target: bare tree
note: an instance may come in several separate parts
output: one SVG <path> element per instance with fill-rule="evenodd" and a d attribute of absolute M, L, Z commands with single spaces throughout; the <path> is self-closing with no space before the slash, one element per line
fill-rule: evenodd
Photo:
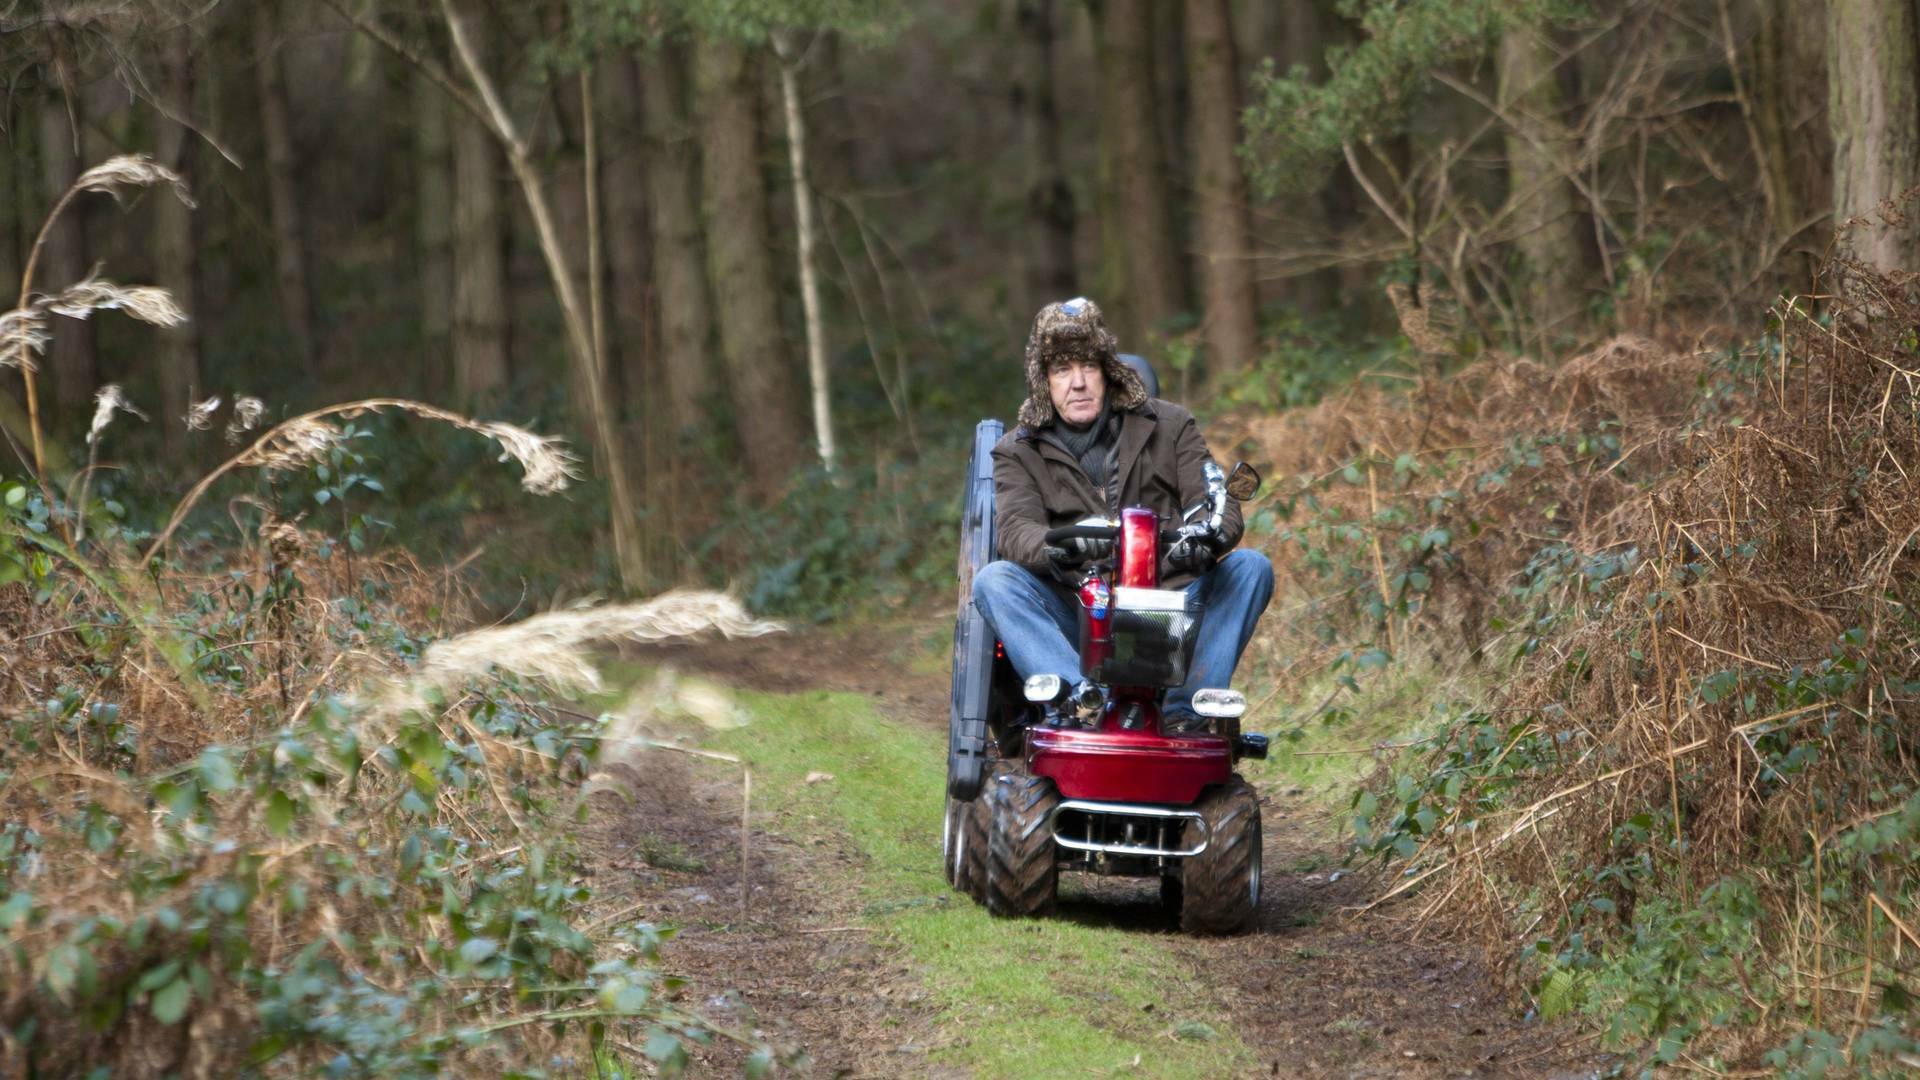
<path fill-rule="evenodd" d="M 1920 58 L 1915 51 L 1916 17 L 1911 0 L 1828 0 L 1829 116 L 1833 139 L 1833 208 L 1836 225 L 1866 215 L 1920 181 Z M 1870 227 L 1854 232 L 1847 243 L 1859 259 L 1888 269 L 1920 270 L 1920 230 Z"/>
<path fill-rule="evenodd" d="M 758 83 L 750 54 L 735 42 L 704 35 L 695 47 L 695 77 L 702 148 L 702 176 L 707 225 L 709 269 L 713 290 L 728 314 L 717 322 L 739 437 L 750 473 L 762 494 L 772 495 L 789 475 L 802 440 L 788 353 L 779 323 L 769 232 L 767 191 L 760 167 L 760 125 Z"/>
<path fill-rule="evenodd" d="M 711 400 L 721 391 L 710 349 L 714 332 L 700 221 L 700 152 L 688 115 L 686 62 L 678 45 L 664 44 L 640 67 L 641 98 L 648 143 L 645 172 L 661 332 L 661 347 L 671 428 L 681 442 L 698 439 Z"/>
<path fill-rule="evenodd" d="M 807 171 L 807 131 L 800 96 L 798 71 L 803 57 L 796 35 L 786 31 L 773 36 L 778 63 L 798 238 L 798 270 L 801 287 L 811 403 L 817 450 L 823 466 L 829 473 L 835 469 L 836 459 L 823 319 L 817 273 L 818 226 L 816 222 L 813 189 Z"/>
<path fill-rule="evenodd" d="M 450 99 L 453 152 L 453 265 L 452 350 L 454 395 L 462 404 L 489 402 L 504 391 L 509 379 L 508 312 L 504 250 L 505 220 L 500 203 L 502 164 L 501 138 L 486 115 L 457 107 Z M 447 9 L 448 24 L 463 26 L 477 60 L 486 54 L 488 28 L 484 20 L 469 20 Z"/>
<path fill-rule="evenodd" d="M 578 397 L 585 413 L 579 417 L 593 447 L 594 465 L 608 485 L 613 547 L 623 583 L 638 589 L 648 575 L 639 534 L 639 507 L 602 353 L 598 348 L 588 307 L 567 261 L 543 179 L 534 165 L 530 144 L 505 104 L 476 35 L 480 22 L 456 0 L 440 0 L 439 11 L 464 81 L 458 80 L 433 61 L 370 18 L 334 0 L 326 0 L 338 14 L 435 78 L 465 112 L 478 119 L 504 155 L 532 219 L 536 238 L 563 317 L 572 379 L 587 390 Z M 456 170 L 465 148 L 456 136 Z"/>
<path fill-rule="evenodd" d="M 411 73 L 413 158 L 416 213 L 415 244 L 421 302 L 422 383 L 429 398 L 445 393 L 450 387 L 448 357 L 453 352 L 454 244 L 454 215 L 455 181 L 449 100 L 441 88 L 424 72 Z"/>
<path fill-rule="evenodd" d="M 1115 191 L 1114 217 L 1102 222 L 1102 229 L 1117 225 L 1121 238 L 1119 254 L 1124 261 L 1127 319 L 1137 334 L 1184 310 L 1184 258 L 1176 241 L 1166 163 L 1158 133 L 1150 10 L 1146 0 L 1089 0 L 1096 17 L 1101 85 L 1105 101 L 1102 115 L 1103 175 Z"/>
<path fill-rule="evenodd" d="M 1193 194 L 1204 317 L 1203 330 L 1209 360 L 1215 375 L 1248 367 L 1254 359 L 1257 331 L 1246 183 L 1237 152 L 1239 139 L 1236 59 L 1226 0 L 1188 0 L 1186 21 L 1187 69 L 1192 85 L 1190 130 L 1194 176 Z"/>
<path fill-rule="evenodd" d="M 1564 118 L 1565 99 L 1558 80 L 1554 47 L 1544 28 L 1516 24 L 1508 28 L 1498 47 L 1500 107 L 1503 119 L 1509 182 L 1508 199 L 1522 263 L 1524 300 L 1535 334 L 1564 334 L 1573 328 L 1583 307 L 1583 262 L 1576 194 L 1567 174 L 1568 142 Z"/>
<path fill-rule="evenodd" d="M 1014 57 L 1018 73 L 1011 86 L 1024 155 L 1027 225 L 1024 234 L 1030 296 L 1023 308 L 1036 308 L 1048 301 L 1069 296 L 1077 291 L 1074 253 L 1075 205 L 1062 162 L 1053 73 L 1054 0 L 1016 0 Z"/>
<path fill-rule="evenodd" d="M 1826 13 L 1820 6 L 1797 0 L 1762 0 L 1759 6 L 1759 28 L 1751 48 L 1753 57 L 1755 113 L 1773 224 L 1772 244 L 1799 248 L 1805 259 L 1801 269 L 1810 274 L 1820 246 L 1812 226 L 1825 219 L 1832 209 L 1830 168 L 1834 157 L 1827 122 Z"/>
<path fill-rule="evenodd" d="M 39 105 L 39 142 L 43 189 L 48 206 L 63 197 L 80 172 L 81 98 L 63 83 L 49 88 Z M 98 383 L 92 323 L 64 319 L 53 339 L 47 359 L 54 407 L 61 416 L 77 416 L 87 407 Z M 40 259 L 40 280 L 66 285 L 86 275 L 90 262 L 80 213 L 60 214 L 51 224 Z M 63 56 L 57 49 L 53 65 L 58 70 L 65 70 Z"/>
<path fill-rule="evenodd" d="M 265 155 L 266 175 L 273 235 L 276 279 L 281 309 L 293 350 L 304 363 L 312 360 L 315 347 L 312 306 L 296 173 L 297 168 L 287 92 L 280 55 L 284 8 L 275 0 L 255 0 L 253 30 L 257 103 Z"/>
<path fill-rule="evenodd" d="M 177 419 L 186 415 L 200 377 L 200 341 L 195 321 L 188 320 L 160 338 L 157 370 L 160 399 L 162 440 L 169 461 L 185 461 L 190 450 L 185 428 Z M 154 247 L 157 280 L 185 311 L 196 311 L 198 252 L 191 206 L 176 198 L 162 198 L 155 202 Z M 164 32 L 162 66 L 166 98 L 183 106 L 193 99 L 194 74 L 191 30 L 184 26 Z M 157 126 L 157 160 L 191 183 L 190 132 L 181 124 L 162 119 Z"/>

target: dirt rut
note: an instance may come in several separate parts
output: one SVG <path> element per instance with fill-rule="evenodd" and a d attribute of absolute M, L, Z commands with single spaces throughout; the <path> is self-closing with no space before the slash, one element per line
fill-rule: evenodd
<path fill-rule="evenodd" d="M 739 786 L 670 753 L 652 752 L 609 770 L 620 783 L 597 795 L 589 838 L 597 893 L 621 897 L 655 921 L 681 927 L 664 954 L 667 969 L 690 980 L 681 997 L 721 1024 L 758 1033 L 808 1057 L 807 1071 L 816 1076 L 880 1077 L 957 1075 L 927 1056 L 950 1036 L 904 959 L 862 923 L 843 883 L 860 857 L 835 835 L 781 836 L 754 830 L 748 895 L 742 908 Z M 1612 1060 L 1574 1032 L 1523 1019 L 1468 944 L 1416 934 L 1407 911 L 1390 904 L 1360 915 L 1379 881 L 1342 869 L 1337 848 L 1301 837 L 1326 830 L 1294 827 L 1309 808 L 1285 793 L 1263 793 L 1265 886 L 1258 927 L 1250 934 L 1220 940 L 1177 937 L 1173 946 L 1201 993 L 1257 1059 L 1248 1076 L 1411 1077 L 1583 1077 L 1601 1074 Z M 638 658 L 696 671 L 731 685 L 774 691 L 821 689 L 861 693 L 895 721 L 939 727 L 945 723 L 945 675 L 899 663 L 903 629 L 895 626 L 867 631 L 813 632 L 747 641 L 644 650 Z M 1060 917 L 1145 935 L 1174 933 L 1151 882 L 1065 876 Z M 734 1073 L 741 1055 L 722 1042 L 700 1054 L 696 1072 Z"/>

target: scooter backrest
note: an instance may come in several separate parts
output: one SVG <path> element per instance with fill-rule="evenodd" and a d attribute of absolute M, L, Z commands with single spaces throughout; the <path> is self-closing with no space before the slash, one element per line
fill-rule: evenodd
<path fill-rule="evenodd" d="M 1142 379 L 1148 396 L 1156 398 L 1160 396 L 1158 379 L 1151 364 L 1139 354 L 1117 354 L 1118 359 L 1137 373 Z"/>

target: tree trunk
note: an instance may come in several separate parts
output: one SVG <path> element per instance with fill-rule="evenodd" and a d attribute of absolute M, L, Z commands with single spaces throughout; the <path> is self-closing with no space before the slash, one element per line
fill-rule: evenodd
<path fill-rule="evenodd" d="M 802 440 L 788 350 L 779 325 L 765 182 L 761 171 L 758 81 L 746 50 L 731 42 L 702 38 L 695 50 L 695 72 L 701 133 L 705 216 L 708 225 L 709 267 L 714 295 L 722 300 L 727 314 L 718 326 L 736 426 L 749 471 L 762 496 L 770 497 L 779 490 L 796 461 Z"/>
<path fill-rule="evenodd" d="M 1850 234 L 1844 242 L 1854 257 L 1886 269 L 1920 270 L 1920 229 L 1883 227 L 1873 210 L 1920 180 L 1920 94 L 1917 90 L 1916 20 L 1912 0 L 1828 0 L 1829 119 L 1833 140 L 1833 205 L 1836 227 L 1855 217 L 1867 216 L 1869 223 Z"/>
<path fill-rule="evenodd" d="M 509 377 L 506 273 L 503 248 L 505 223 L 500 202 L 501 147 L 485 123 L 462 109 L 452 108 L 454 191 L 453 222 L 454 283 L 452 332 L 455 398 L 464 405 L 489 402 L 505 390 Z M 468 19 L 477 52 L 488 56 L 486 19 Z"/>
<path fill-rule="evenodd" d="M 655 55 L 640 63 L 641 98 L 647 137 L 645 173 L 661 336 L 661 354 L 670 423 L 680 445 L 701 444 L 708 412 L 720 389 L 720 380 L 711 359 L 713 324 L 700 215 L 699 153 L 687 111 L 685 56 L 678 46 L 664 44 Z"/>
<path fill-rule="evenodd" d="M 556 121 L 551 127 L 553 142 L 540 151 L 566 267 L 573 280 L 580 283 L 583 296 L 591 298 L 594 289 L 604 287 L 604 268 L 595 265 L 592 244 L 594 225 L 587 186 L 585 145 L 585 117 L 581 98 L 582 84 L 577 74 L 554 79 L 549 94 Z M 570 368 L 569 399 L 574 414 L 583 416 L 592 407 L 587 396 L 594 391 L 587 372 Z M 557 36 L 567 32 L 563 18 L 549 25 L 549 31 Z M 604 375 L 610 382 L 613 370 L 611 357 L 603 356 Z M 594 281 L 596 269 L 602 273 L 599 283 Z M 618 411 L 618 401 L 610 403 Z"/>
<path fill-rule="evenodd" d="M 1515 24 L 1503 37 L 1498 50 L 1499 94 L 1509 178 L 1508 207 L 1520 257 L 1520 294 L 1527 312 L 1532 336 L 1550 337 L 1574 332 L 1582 308 L 1580 220 L 1572 184 L 1561 170 L 1561 156 L 1568 143 L 1563 119 L 1564 97 L 1554 68 L 1554 50 L 1543 29 Z"/>
<path fill-rule="evenodd" d="M 866 138 L 849 110 L 840 34 L 824 30 L 807 49 L 807 63 L 802 73 L 803 100 L 807 103 L 809 139 L 809 172 L 817 194 L 824 204 L 852 194 L 859 185 L 860 166 L 859 153 Z M 823 228 L 827 214 L 822 210 Z"/>
<path fill-rule="evenodd" d="M 676 499 L 678 452 L 660 354 L 654 335 L 658 298 L 651 286 L 652 260 L 649 237 L 649 196 L 644 178 L 650 155 L 646 151 L 638 75 L 631 55 L 610 52 L 597 62 L 595 95 L 601 120 L 599 190 L 603 193 L 611 320 L 628 431 L 639 431 L 642 496 L 648 519 L 643 541 L 648 569 L 657 581 L 678 581 L 678 539 L 675 527 L 681 520 Z M 693 270 L 701 272 L 696 252 Z"/>
<path fill-rule="evenodd" d="M 56 417 L 63 423 L 84 415 L 98 382 L 92 324 L 88 321 L 55 317 L 51 324 L 52 340 L 41 362 L 48 373 L 46 380 Z M 42 213 L 60 200 L 81 171 L 78 146 L 79 130 L 74 123 L 81 104 L 79 94 L 52 89 L 40 107 L 39 123 L 43 189 L 46 195 Z M 83 224 L 84 208 L 76 203 L 61 214 L 48 232 L 35 274 L 34 289 L 40 292 L 56 292 L 82 279 L 90 269 Z"/>
<path fill-rule="evenodd" d="M 1801 268 L 1810 273 L 1824 238 L 1808 226 L 1814 215 L 1829 212 L 1832 202 L 1829 173 L 1834 155 L 1825 114 L 1827 92 L 1826 49 L 1826 13 L 1818 6 L 1798 0 L 1762 0 L 1759 29 L 1753 46 L 1757 121 L 1777 199 L 1774 209 L 1774 240 L 1801 252 L 1806 262 Z"/>
<path fill-rule="evenodd" d="M 1119 132 L 1124 123 L 1117 94 L 1102 91 L 1098 97 L 1097 127 L 1098 143 L 1094 217 L 1098 228 L 1098 258 L 1094 284 L 1113 331 L 1129 347 L 1138 348 L 1146 318 L 1131 298 L 1133 292 L 1126 230 L 1123 223 L 1123 189 L 1126 171 Z M 1106 73 L 1112 61 L 1103 30 L 1104 24 L 1102 0 L 1086 0 L 1091 21 L 1096 70 Z"/>
<path fill-rule="evenodd" d="M 253 32 L 256 81 L 274 245 L 276 279 L 281 309 L 293 355 L 304 366 L 312 364 L 316 346 L 296 174 L 298 166 L 293 142 L 287 91 L 280 61 L 280 5 L 269 0 L 255 0 Z"/>
<path fill-rule="evenodd" d="M 1237 152 L 1239 141 L 1237 71 L 1227 0 L 1188 0 L 1186 21 L 1187 69 L 1191 79 L 1190 96 L 1194 202 L 1199 248 L 1204 315 L 1203 330 L 1211 373 L 1216 376 L 1249 368 L 1255 356 L 1257 328 L 1246 183 Z"/>
<path fill-rule="evenodd" d="M 816 270 L 818 231 L 814 213 L 813 195 L 808 176 L 806 126 L 800 98 L 798 66 L 800 49 L 798 41 L 786 40 L 777 45 L 782 102 L 789 154 L 789 167 L 796 213 L 798 275 L 801 286 L 811 405 L 817 452 L 824 468 L 830 473 L 837 467 L 823 320 Z"/>
<path fill-rule="evenodd" d="M 192 211 L 178 199 L 168 196 L 154 199 L 154 253 L 157 284 L 169 290 L 189 321 L 161 332 L 158 355 L 159 421 L 165 455 L 171 464 L 185 462 L 191 453 L 187 430 L 180 419 L 186 415 L 199 382 L 199 337 L 197 316 L 197 252 Z M 180 111 L 190 110 L 193 99 L 192 36 L 188 26 L 167 33 L 163 60 L 164 98 Z M 161 117 L 157 125 L 156 149 L 158 161 L 182 175 L 192 186 L 191 134 L 183 124 Z"/>
<path fill-rule="evenodd" d="M 601 120 L 599 187 L 603 199 L 613 343 L 619 362 L 617 368 L 629 419 L 638 420 L 648 416 L 647 403 L 663 395 L 651 329 L 657 298 L 652 294 L 647 185 L 643 179 L 648 157 L 642 144 L 643 126 L 638 75 L 630 55 L 609 53 L 596 66 L 596 96 Z"/>
<path fill-rule="evenodd" d="M 1011 87 L 1026 163 L 1026 217 L 1025 242 L 1029 296 L 1015 310 L 1035 311 L 1045 303 L 1070 297 L 1077 291 L 1074 251 L 1075 208 L 1073 195 L 1062 164 L 1053 76 L 1053 0 L 1017 0 L 1015 14 L 1017 37 L 1014 62 L 1019 73 Z"/>
<path fill-rule="evenodd" d="M 1186 68 L 1188 52 L 1185 22 L 1187 5 L 1183 2 L 1147 1 L 1156 109 L 1156 131 L 1170 191 L 1174 193 L 1172 202 L 1176 249 L 1189 250 L 1182 243 L 1182 211 L 1185 201 L 1180 195 L 1191 190 L 1191 163 L 1187 160 L 1190 81 Z"/>
<path fill-rule="evenodd" d="M 478 21 L 458 11 L 455 0 L 441 0 L 441 10 L 457 57 L 486 116 L 488 130 L 506 150 L 507 159 L 524 200 L 566 328 L 570 378 L 585 389 L 585 410 L 578 418 L 592 446 L 594 467 L 605 478 L 610 506 L 611 540 L 622 584 L 631 591 L 648 587 L 649 575 L 640 534 L 640 502 L 629 471 L 622 430 L 616 419 L 616 403 L 608 386 L 600 336 L 567 262 L 547 191 L 532 162 L 528 144 L 514 122 L 482 60 L 483 55 L 473 32 Z"/>
<path fill-rule="evenodd" d="M 1150 12 L 1147 0 L 1093 0 L 1102 55 L 1098 64 L 1104 96 L 1112 107 L 1102 111 L 1102 151 L 1110 148 L 1110 180 L 1116 185 L 1116 210 L 1124 248 L 1127 303 L 1137 332 L 1154 328 L 1184 309 L 1184 257 L 1176 243 L 1167 170 L 1158 133 Z M 1131 347 L 1145 348 L 1145 342 L 1136 337 Z"/>
<path fill-rule="evenodd" d="M 427 398 L 438 399 L 448 391 L 449 355 L 452 349 L 453 305 L 455 275 L 453 257 L 454 225 L 454 171 L 449 109 L 454 108 L 442 89 L 423 73 L 412 74 L 412 133 L 414 142 L 417 277 L 421 296 L 422 382 Z"/>
<path fill-rule="evenodd" d="M 1269 55 L 1282 73 L 1301 64 L 1315 80 L 1326 78 L 1325 53 L 1338 37 L 1342 23 L 1325 9 L 1325 0 L 1306 0 L 1282 5 L 1259 3 L 1248 5 L 1265 13 L 1251 19 L 1244 40 L 1255 43 L 1259 55 Z M 1359 219 L 1359 196 L 1352 173 L 1344 167 L 1330 170 L 1303 215 L 1282 211 L 1280 218 L 1309 250 L 1332 252 L 1344 246 L 1345 239 Z M 1372 268 L 1357 261 L 1307 270 L 1269 285 L 1271 298 L 1281 299 L 1308 317 L 1333 310 L 1352 299 L 1373 292 Z"/>

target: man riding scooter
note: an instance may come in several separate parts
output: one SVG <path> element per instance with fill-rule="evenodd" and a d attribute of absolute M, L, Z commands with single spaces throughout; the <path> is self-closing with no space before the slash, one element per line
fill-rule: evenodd
<path fill-rule="evenodd" d="M 1079 538 L 1048 545 L 1047 532 L 1091 519 L 1116 520 L 1124 507 L 1147 507 L 1170 523 L 1208 499 L 1207 471 L 1219 474 L 1190 411 L 1149 395 L 1139 374 L 1119 359 L 1116 341 L 1092 300 L 1077 298 L 1045 306 L 1036 317 L 1024 354 L 1029 395 L 1018 414 L 1019 425 L 992 449 L 998 560 L 981 569 L 973 580 L 973 598 L 1022 679 L 1055 674 L 1067 689 L 1052 722 L 1071 724 L 1097 717 L 1103 701 L 1099 688 L 1083 678 L 1077 645 L 1078 603 L 1071 590 L 1071 574 L 1112 554 L 1112 540 Z M 1235 548 L 1243 531 L 1239 506 L 1228 500 L 1226 512 L 1180 526 L 1162 559 L 1162 588 L 1183 589 L 1205 604 L 1186 681 L 1167 695 L 1160 724 L 1168 733 L 1204 730 L 1207 722 L 1193 710 L 1193 695 L 1202 689 L 1225 689 L 1273 591 L 1273 569 L 1264 554 Z"/>

